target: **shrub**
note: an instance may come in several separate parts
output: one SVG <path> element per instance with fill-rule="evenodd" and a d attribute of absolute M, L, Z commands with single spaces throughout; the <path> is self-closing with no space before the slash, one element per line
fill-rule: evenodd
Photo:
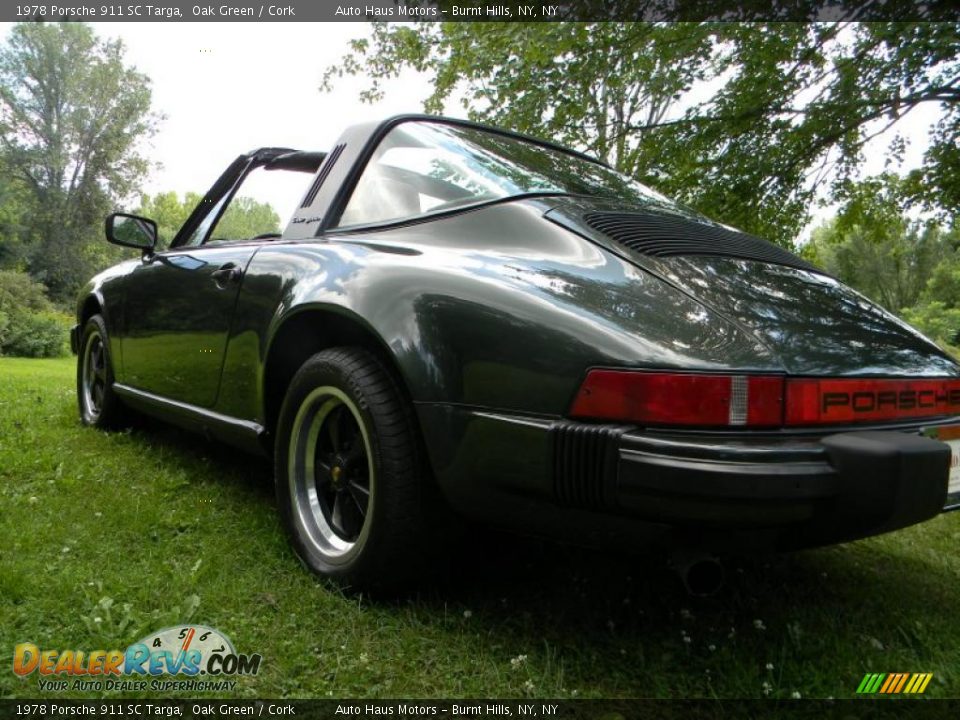
<path fill-rule="evenodd" d="M 43 285 L 34 281 L 26 274 L 14 271 L 0 271 L 0 354 L 27 357 L 50 357 L 61 356 L 67 353 L 68 331 L 71 321 L 66 314 L 56 311 L 47 296 Z"/>

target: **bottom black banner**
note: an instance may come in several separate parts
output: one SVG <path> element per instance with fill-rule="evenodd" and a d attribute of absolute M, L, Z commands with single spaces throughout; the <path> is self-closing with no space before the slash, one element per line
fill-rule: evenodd
<path fill-rule="evenodd" d="M 791 701 L 759 700 L 384 700 L 210 700 L 0 700 L 0 719 L 55 718 L 281 718 L 321 718 L 331 720 L 385 718 L 445 718 L 496 720 L 636 720 L 646 718 L 688 720 L 699 718 L 813 718 L 828 720 L 844 720 L 882 718 L 960 718 L 960 700 L 891 699 L 815 700 Z"/>

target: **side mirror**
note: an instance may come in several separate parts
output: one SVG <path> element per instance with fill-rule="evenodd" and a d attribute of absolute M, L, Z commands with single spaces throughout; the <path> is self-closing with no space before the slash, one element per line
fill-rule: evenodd
<path fill-rule="evenodd" d="M 138 216 L 124 213 L 114 213 L 107 217 L 105 225 L 106 238 L 109 242 L 117 245 L 139 249 L 146 254 L 152 253 L 157 241 L 157 226 L 154 220 Z"/>

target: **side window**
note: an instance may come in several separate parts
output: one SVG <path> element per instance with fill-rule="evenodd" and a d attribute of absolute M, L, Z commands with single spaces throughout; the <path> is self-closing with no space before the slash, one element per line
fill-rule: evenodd
<path fill-rule="evenodd" d="M 221 209 L 226 201 L 227 197 L 223 196 L 213 207 L 207 214 L 188 239 L 184 245 L 193 247 L 202 244 L 204 239 L 208 234 Z"/>
<path fill-rule="evenodd" d="M 238 242 L 279 237 L 282 230 L 282 225 L 293 213 L 313 177 L 312 173 L 299 171 L 276 169 L 267 170 L 261 166 L 250 172 L 230 199 L 226 196 L 213 206 L 184 245 L 194 246 L 210 243 Z"/>

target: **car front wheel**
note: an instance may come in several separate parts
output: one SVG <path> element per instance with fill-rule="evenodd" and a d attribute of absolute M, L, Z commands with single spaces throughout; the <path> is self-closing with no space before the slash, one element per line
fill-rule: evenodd
<path fill-rule="evenodd" d="M 125 421 L 124 409 L 113 388 L 114 372 L 105 323 L 101 315 L 97 314 L 91 317 L 84 326 L 78 357 L 77 374 L 77 387 L 79 414 L 82 422 L 87 425 L 105 429 L 114 429 L 122 426 Z"/>
<path fill-rule="evenodd" d="M 296 374 L 287 391 L 279 416 L 275 457 L 276 488 L 281 516 L 295 552 L 309 569 L 353 589 L 383 589 L 405 584 L 421 574 L 425 533 L 424 476 L 412 411 L 391 374 L 375 356 L 360 348 L 336 348 L 313 355 Z"/>

